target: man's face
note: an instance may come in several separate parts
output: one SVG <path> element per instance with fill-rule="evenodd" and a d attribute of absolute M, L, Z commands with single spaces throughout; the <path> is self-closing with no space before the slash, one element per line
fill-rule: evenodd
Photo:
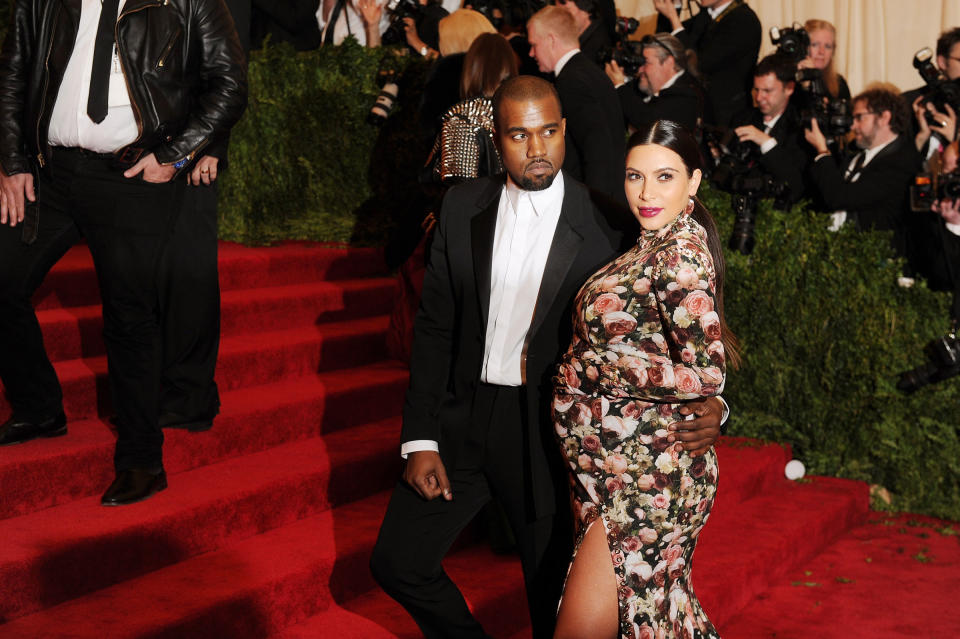
<path fill-rule="evenodd" d="M 772 72 L 762 76 L 754 77 L 754 83 L 753 94 L 757 107 L 765 117 L 774 117 L 783 113 L 793 92 L 793 87 L 792 83 L 783 84 Z"/>
<path fill-rule="evenodd" d="M 540 28 L 538 24 L 528 25 L 528 40 L 530 47 L 530 56 L 536 60 L 540 71 L 546 73 L 552 72 L 557 61 L 554 51 L 554 39 Z"/>
<path fill-rule="evenodd" d="M 652 94 L 660 91 L 663 86 L 676 72 L 672 57 L 666 56 L 662 62 L 657 58 L 658 46 L 644 47 L 642 54 L 645 60 L 645 64 L 640 70 L 640 85 L 641 89 Z"/>
<path fill-rule="evenodd" d="M 939 56 L 937 58 L 938 65 L 948 79 L 953 80 L 960 78 L 960 42 L 957 42 L 950 50 L 947 57 Z"/>
<path fill-rule="evenodd" d="M 851 113 L 853 121 L 851 129 L 855 136 L 855 142 L 858 148 L 865 149 L 871 148 L 884 126 L 884 119 L 882 115 L 869 111 L 869 106 L 866 101 L 861 100 L 854 103 Z"/>
<path fill-rule="evenodd" d="M 563 163 L 565 152 L 564 139 L 565 121 L 562 117 L 559 103 L 552 95 L 541 99 L 517 100 L 503 99 L 496 117 L 496 139 L 506 171 L 515 183 L 523 189 L 533 191 L 546 189 L 550 186 Z"/>
<path fill-rule="evenodd" d="M 726 0 L 701 0 L 699 3 L 701 7 L 705 8 L 711 8 L 724 2 Z"/>

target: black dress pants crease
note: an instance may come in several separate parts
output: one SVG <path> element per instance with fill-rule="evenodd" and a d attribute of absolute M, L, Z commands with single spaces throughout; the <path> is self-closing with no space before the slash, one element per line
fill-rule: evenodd
<path fill-rule="evenodd" d="M 3 354 L 0 374 L 15 415 L 36 419 L 62 411 L 62 391 L 45 349 L 31 298 L 50 269 L 81 236 L 85 237 L 94 262 L 101 297 L 110 386 L 117 424 L 116 471 L 137 468 L 153 471 L 161 469 L 163 436 L 158 425 L 158 408 L 161 350 L 158 316 L 157 274 L 160 258 L 182 200 L 183 180 L 159 185 L 125 177 L 103 156 L 76 149 L 54 148 L 47 169 L 40 172 L 38 183 L 39 229 L 37 241 L 30 245 L 20 242 L 20 227 L 0 228 L 0 350 Z"/>
<path fill-rule="evenodd" d="M 160 413 L 172 413 L 188 419 L 212 418 L 219 412 L 220 400 L 214 377 L 220 340 L 220 293 L 217 259 L 218 255 L 217 182 L 207 186 L 187 186 L 184 190 L 182 213 L 176 218 L 170 240 L 163 254 L 159 271 L 159 286 L 163 356 Z"/>
<path fill-rule="evenodd" d="M 443 569 L 441 562 L 460 533 L 490 499 L 495 498 L 501 503 L 515 535 L 523 569 L 534 638 L 552 637 L 556 611 L 572 547 L 572 535 L 568 507 L 560 508 L 557 515 L 531 520 L 524 482 L 526 456 L 522 422 L 523 407 L 520 388 L 482 385 L 478 389 L 473 412 L 473 426 L 453 471 L 448 472 L 454 499 L 449 502 L 439 498 L 426 502 L 404 482 L 398 482 L 391 499 L 370 561 L 373 574 L 385 591 L 401 603 L 416 621 L 427 638 L 467 639 L 487 636 L 468 608 L 459 590 Z"/>

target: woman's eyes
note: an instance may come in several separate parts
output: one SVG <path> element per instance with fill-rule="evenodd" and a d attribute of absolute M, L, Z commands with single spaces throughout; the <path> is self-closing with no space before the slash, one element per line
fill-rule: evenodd
<path fill-rule="evenodd" d="M 661 182 L 671 181 L 673 177 L 672 173 L 666 172 L 657 175 L 656 179 Z M 638 173 L 628 172 L 626 176 L 628 181 L 634 181 L 638 180 L 643 179 L 643 176 Z"/>

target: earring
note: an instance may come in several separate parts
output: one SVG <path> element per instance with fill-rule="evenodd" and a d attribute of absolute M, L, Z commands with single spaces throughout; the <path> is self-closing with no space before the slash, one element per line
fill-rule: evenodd
<path fill-rule="evenodd" d="M 693 211 L 695 206 L 695 202 L 693 198 L 691 197 L 690 196 L 688 203 L 688 204 L 685 210 L 686 214 L 690 215 Z"/>

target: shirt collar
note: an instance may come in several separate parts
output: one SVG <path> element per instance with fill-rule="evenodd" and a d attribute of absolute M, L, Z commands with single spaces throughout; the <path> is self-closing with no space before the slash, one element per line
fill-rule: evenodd
<path fill-rule="evenodd" d="M 763 125 L 765 128 L 772 129 L 783 115 L 783 111 L 775 116 L 771 117 L 769 120 L 763 121 Z"/>
<path fill-rule="evenodd" d="M 555 65 L 554 72 L 555 75 L 559 75 L 562 69 L 571 58 L 576 54 L 580 52 L 580 48 L 574 48 L 565 54 L 559 59 Z"/>
<path fill-rule="evenodd" d="M 894 138 L 887 142 L 878 146 L 872 147 L 864 151 L 864 159 L 863 166 L 870 162 L 877 154 L 892 143 L 897 140 L 899 136 L 895 136 Z"/>
<path fill-rule="evenodd" d="M 515 183 L 508 174 L 506 186 L 506 196 L 509 207 L 515 214 L 519 214 L 521 201 L 524 197 L 528 198 L 535 215 L 540 218 L 554 206 L 562 205 L 564 193 L 564 184 L 562 171 L 558 171 L 550 187 L 539 191 L 528 191 L 523 189 Z"/>
<path fill-rule="evenodd" d="M 683 70 L 680 70 L 666 82 L 664 84 L 654 95 L 659 96 L 660 92 L 672 86 L 684 72 Z"/>
<path fill-rule="evenodd" d="M 706 9 L 710 15 L 711 19 L 714 19 L 727 8 L 727 6 L 731 4 L 733 0 L 729 0 L 729 1 L 713 7 Z"/>

